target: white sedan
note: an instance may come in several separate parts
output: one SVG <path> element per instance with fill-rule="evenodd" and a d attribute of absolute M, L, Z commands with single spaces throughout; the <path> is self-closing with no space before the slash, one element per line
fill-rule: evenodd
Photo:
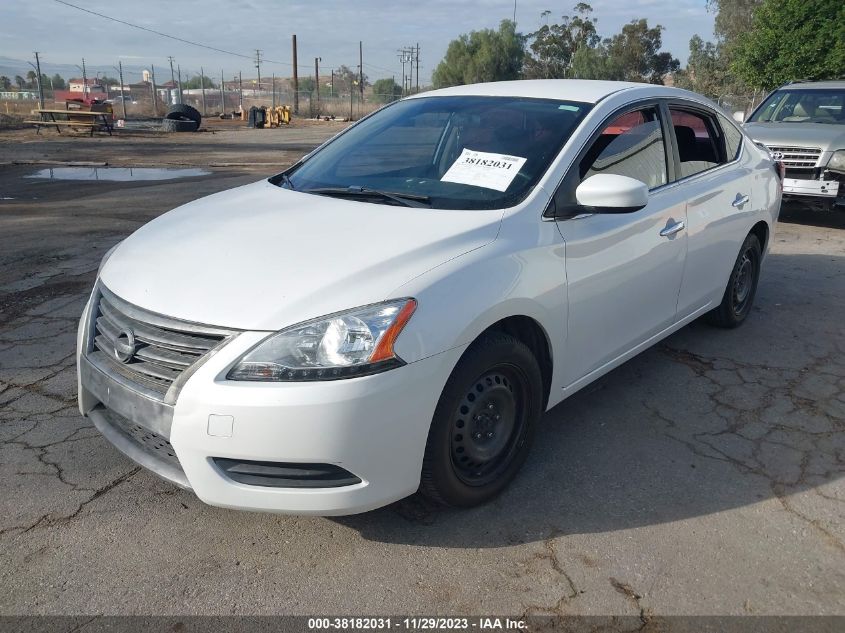
<path fill-rule="evenodd" d="M 276 177 L 200 199 L 165 214 L 138 230 L 106 255 L 79 327 L 79 408 L 114 445 L 132 459 L 211 504 L 231 508 L 322 515 L 359 513 L 420 491 L 432 499 L 455 507 L 487 502 L 510 482 L 524 462 L 544 411 L 701 315 L 720 327 L 737 327 L 748 317 L 781 202 L 778 166 L 711 102 L 691 92 L 645 84 L 566 80 L 483 83 L 423 93 L 390 105 L 352 126 Z"/>

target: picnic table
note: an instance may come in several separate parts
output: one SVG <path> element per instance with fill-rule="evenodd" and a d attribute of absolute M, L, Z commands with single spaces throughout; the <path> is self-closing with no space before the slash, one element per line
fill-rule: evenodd
<path fill-rule="evenodd" d="M 113 128 L 111 121 L 112 113 L 104 111 L 100 112 L 93 111 L 46 109 L 36 109 L 32 112 L 39 115 L 39 120 L 28 120 L 24 122 L 34 124 L 39 134 L 41 127 L 54 127 L 60 135 L 62 126 L 78 128 L 88 128 L 92 137 L 95 129 L 105 129 L 111 137 Z"/>

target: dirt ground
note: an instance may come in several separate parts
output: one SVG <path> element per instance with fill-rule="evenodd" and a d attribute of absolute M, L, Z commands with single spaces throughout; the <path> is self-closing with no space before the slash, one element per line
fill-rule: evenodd
<path fill-rule="evenodd" d="M 289 517 L 215 509 L 132 464 L 108 444 L 76 410 L 74 351 L 77 320 L 104 251 L 151 218 L 196 197 L 270 176 L 342 128 L 340 124 L 316 124 L 276 130 L 219 129 L 186 137 L 144 134 L 86 139 L 23 131 L 0 132 L 0 497 L 0 614 L 576 614 L 629 615 L 644 624 L 657 614 L 845 615 L 845 216 L 787 210 L 782 216 L 764 270 L 753 316 L 741 329 L 723 332 L 695 322 L 548 412 L 530 459 L 514 484 L 494 503 L 468 511 L 439 510 L 414 497 L 378 511 L 341 519 Z M 47 164 L 76 161 L 128 166 L 193 165 L 211 167 L 212 176 L 161 182 L 126 183 L 41 181 L 24 178 Z"/>

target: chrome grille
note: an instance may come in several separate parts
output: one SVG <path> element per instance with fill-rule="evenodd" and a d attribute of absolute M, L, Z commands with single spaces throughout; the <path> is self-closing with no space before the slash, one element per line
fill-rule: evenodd
<path fill-rule="evenodd" d="M 781 154 L 783 157 L 778 159 L 788 168 L 813 168 L 817 165 L 821 152 L 821 148 L 782 147 L 768 146 L 768 149 L 774 154 Z"/>
<path fill-rule="evenodd" d="M 103 288 L 100 294 L 93 317 L 92 344 L 89 349 L 89 358 L 97 364 L 107 364 L 108 368 L 133 385 L 162 400 L 172 386 L 180 384 L 179 379 L 210 352 L 225 342 L 234 332 L 180 321 L 145 311 L 123 301 Z"/>

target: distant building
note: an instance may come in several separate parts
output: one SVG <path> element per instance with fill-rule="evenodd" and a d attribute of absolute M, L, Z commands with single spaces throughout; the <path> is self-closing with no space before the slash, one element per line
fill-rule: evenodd
<path fill-rule="evenodd" d="M 90 95 L 97 99 L 97 95 L 106 95 L 107 91 L 106 87 L 101 83 L 99 79 L 93 78 L 89 78 L 85 80 L 78 78 L 73 78 L 68 81 L 68 92 Z"/>

